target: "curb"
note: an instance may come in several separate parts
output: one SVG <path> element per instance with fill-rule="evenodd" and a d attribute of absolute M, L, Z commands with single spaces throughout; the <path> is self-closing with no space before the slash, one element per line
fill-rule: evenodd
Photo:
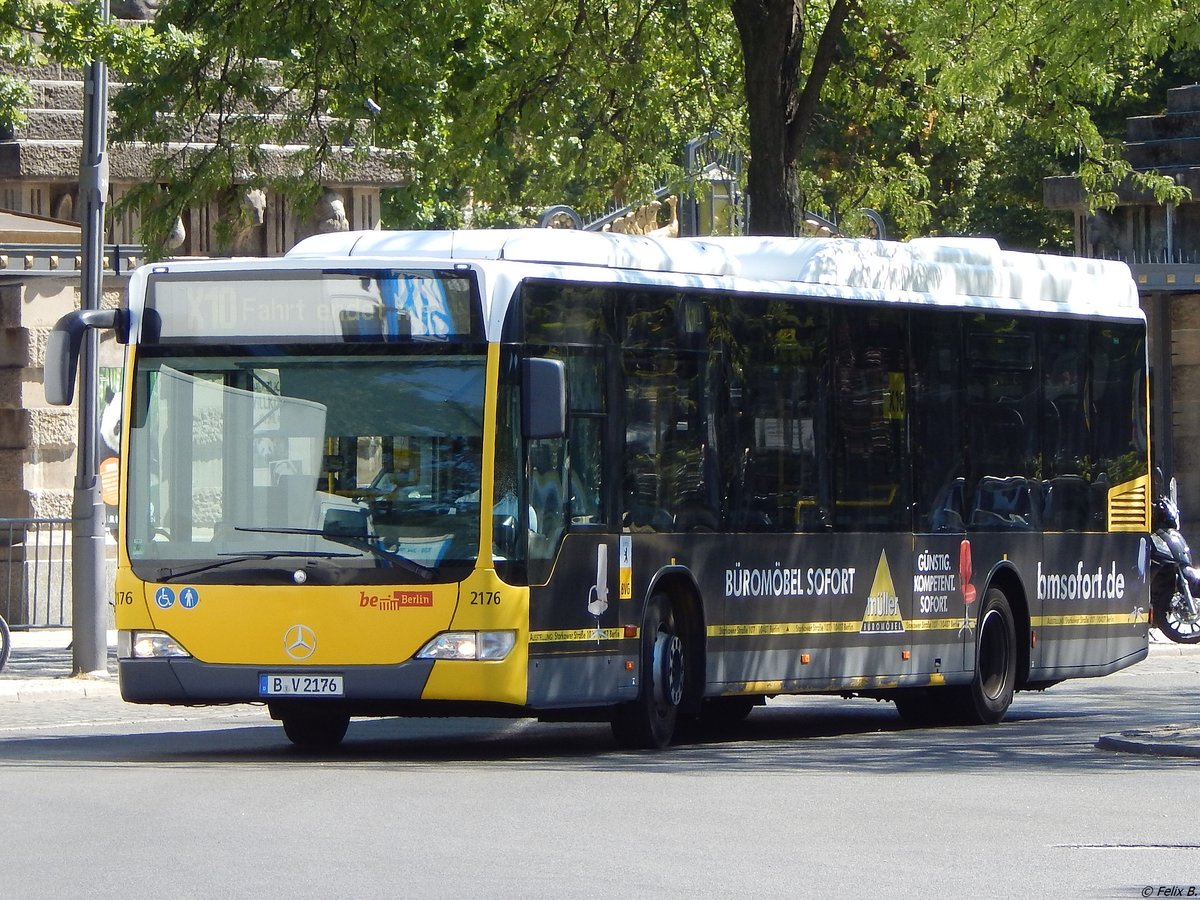
<path fill-rule="evenodd" d="M 0 704 L 8 702 L 29 702 L 47 699 L 88 698 L 119 696 L 119 685 L 116 678 L 89 676 L 85 675 L 65 677 L 9 677 L 0 679 Z"/>
<path fill-rule="evenodd" d="M 1190 726 L 1170 725 L 1152 729 L 1140 730 L 1133 730 L 1101 736 L 1095 746 L 1100 749 L 1143 755 L 1191 758 L 1200 758 L 1200 726 Z"/>
<path fill-rule="evenodd" d="M 1188 656 L 1200 654 L 1200 644 L 1183 644 L 1171 642 L 1164 638 L 1160 641 L 1150 641 L 1149 646 L 1150 655 L 1179 656 Z"/>

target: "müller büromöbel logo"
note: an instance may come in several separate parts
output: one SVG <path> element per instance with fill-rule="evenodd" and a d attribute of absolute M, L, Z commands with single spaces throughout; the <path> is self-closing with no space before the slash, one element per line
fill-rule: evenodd
<path fill-rule="evenodd" d="M 859 633 L 903 633 L 905 628 L 898 595 L 895 589 L 886 556 L 886 551 L 882 551 L 867 602 Z"/>

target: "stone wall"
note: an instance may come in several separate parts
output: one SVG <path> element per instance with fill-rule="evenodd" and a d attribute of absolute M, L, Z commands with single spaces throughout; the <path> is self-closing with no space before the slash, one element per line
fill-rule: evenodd
<path fill-rule="evenodd" d="M 0 518 L 65 517 L 70 515 L 78 427 L 75 409 L 47 405 L 41 377 L 47 337 L 58 317 L 79 306 L 79 278 L 39 277 L 25 279 L 0 277 Z M 124 351 L 109 334 L 101 336 L 100 366 L 121 367 Z M 106 280 L 104 305 L 118 306 L 127 279 L 114 277 Z"/>
<path fill-rule="evenodd" d="M 1171 299 L 1171 390 L 1173 401 L 1171 427 L 1174 468 L 1181 512 L 1187 523 L 1187 534 L 1200 534 L 1200 295 L 1175 295 Z"/>

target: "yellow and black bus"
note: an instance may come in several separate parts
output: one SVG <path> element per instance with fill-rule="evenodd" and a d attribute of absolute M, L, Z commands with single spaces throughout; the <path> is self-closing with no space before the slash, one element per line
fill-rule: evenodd
<path fill-rule="evenodd" d="M 1122 669 L 1147 656 L 1148 402 L 1145 323 L 1128 269 L 1117 263 L 1006 252 L 990 240 L 684 239 L 531 230 L 341 234 L 308 238 L 281 259 L 166 262 L 144 266 L 132 279 L 127 307 L 105 318 L 63 320 L 60 330 L 111 322 L 127 342 L 116 612 L 121 690 L 129 702 L 179 704 L 263 702 L 297 745 L 337 745 L 353 716 L 485 715 L 610 721 L 621 745 L 665 747 L 683 719 L 726 724 L 780 694 L 827 693 L 890 699 L 909 722 L 999 722 L 1017 692 Z M 66 351 L 46 362 L 58 374 L 74 363 Z"/>

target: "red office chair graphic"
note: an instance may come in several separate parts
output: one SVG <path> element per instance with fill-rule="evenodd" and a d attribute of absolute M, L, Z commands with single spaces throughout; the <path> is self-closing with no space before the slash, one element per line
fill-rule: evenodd
<path fill-rule="evenodd" d="M 958 632 L 960 636 L 964 634 L 973 632 L 973 622 L 969 614 L 971 606 L 975 601 L 977 596 L 977 590 L 970 582 L 973 574 L 971 546 L 969 540 L 963 539 L 960 545 L 959 575 L 964 604 L 964 620 Z"/>

